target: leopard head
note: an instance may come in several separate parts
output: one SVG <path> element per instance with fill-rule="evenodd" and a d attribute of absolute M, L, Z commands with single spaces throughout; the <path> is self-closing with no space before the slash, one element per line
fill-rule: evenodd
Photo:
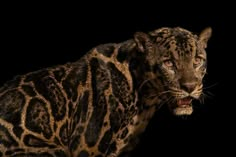
<path fill-rule="evenodd" d="M 147 34 L 141 32 L 137 32 L 134 37 L 138 51 L 142 53 L 144 57 L 142 67 L 143 71 L 144 83 L 146 87 L 144 96 L 147 101 L 145 102 L 152 104 L 157 103 L 158 100 L 163 99 L 165 100 L 161 101 L 168 105 L 171 111 L 175 115 L 189 115 L 193 113 L 192 100 L 195 99 L 199 99 L 202 94 L 203 86 L 202 80 L 206 72 L 206 51 L 207 43 L 211 35 L 211 28 L 207 28 L 198 35 L 195 35 L 189 31 L 178 27 L 176 28 L 164 28 L 158 29 Z"/>

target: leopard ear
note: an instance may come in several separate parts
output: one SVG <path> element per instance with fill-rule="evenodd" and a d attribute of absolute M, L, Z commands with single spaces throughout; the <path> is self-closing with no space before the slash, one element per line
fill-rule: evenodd
<path fill-rule="evenodd" d="M 200 32 L 199 39 L 203 46 L 203 48 L 206 48 L 207 47 L 207 43 L 210 38 L 212 34 L 212 30 L 211 27 L 209 27 L 205 28 L 201 33 Z"/>
<path fill-rule="evenodd" d="M 150 49 L 152 47 L 152 43 L 149 35 L 145 33 L 141 32 L 136 32 L 134 35 L 134 39 L 137 45 L 138 50 L 141 52 L 145 52 L 145 50 Z"/>

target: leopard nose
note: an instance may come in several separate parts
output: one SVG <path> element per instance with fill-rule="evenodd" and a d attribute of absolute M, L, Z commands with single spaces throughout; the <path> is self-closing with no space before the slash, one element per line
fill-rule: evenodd
<path fill-rule="evenodd" d="M 194 82 L 188 83 L 190 82 L 186 83 L 183 83 L 181 84 L 181 88 L 187 92 L 191 93 L 192 92 L 193 92 L 196 87 L 197 84 Z"/>

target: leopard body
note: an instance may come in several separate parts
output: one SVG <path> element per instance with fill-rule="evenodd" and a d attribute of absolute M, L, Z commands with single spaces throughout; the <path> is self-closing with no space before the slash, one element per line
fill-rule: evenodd
<path fill-rule="evenodd" d="M 206 72 L 206 52 L 207 42 L 211 35 L 211 29 L 207 28 L 198 35 L 182 28 L 170 28 L 164 27 L 148 33 L 136 32 L 134 38 L 120 43 L 113 43 L 100 45 L 92 49 L 77 61 L 40 70 L 16 77 L 12 80 L 4 84 L 0 89 L 0 156 L 22 157 L 27 156 L 34 157 L 60 157 L 64 156 L 73 157 L 116 157 L 124 152 L 132 150 L 135 146 L 136 141 L 139 135 L 143 132 L 156 111 L 164 104 L 168 105 L 171 112 L 176 115 L 189 115 L 194 111 L 191 104 L 192 99 L 198 99 L 201 95 L 203 86 L 202 79 Z"/>

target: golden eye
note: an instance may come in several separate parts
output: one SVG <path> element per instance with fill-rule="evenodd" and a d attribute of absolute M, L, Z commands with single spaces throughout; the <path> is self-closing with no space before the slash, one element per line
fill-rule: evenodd
<path fill-rule="evenodd" d="M 168 60 L 164 61 L 164 64 L 165 66 L 170 68 L 173 67 L 173 62 L 171 60 Z"/>
<path fill-rule="evenodd" d="M 203 59 L 199 57 L 195 57 L 193 62 L 195 66 L 196 64 L 197 66 L 202 64 L 203 60 Z"/>

